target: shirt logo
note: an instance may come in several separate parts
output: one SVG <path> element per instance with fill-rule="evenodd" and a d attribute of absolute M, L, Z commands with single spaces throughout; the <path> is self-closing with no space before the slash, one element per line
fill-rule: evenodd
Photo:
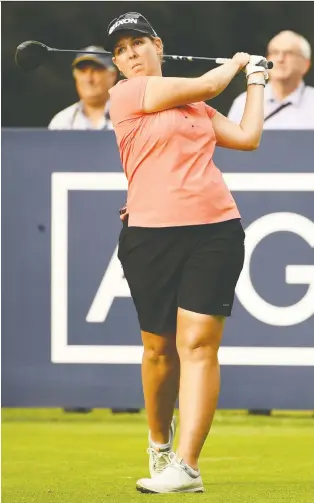
<path fill-rule="evenodd" d="M 137 19 L 131 18 L 126 18 L 128 19 L 123 19 L 119 21 L 116 22 L 109 30 L 109 36 L 119 25 L 123 24 L 127 24 L 132 23 L 137 24 Z"/>

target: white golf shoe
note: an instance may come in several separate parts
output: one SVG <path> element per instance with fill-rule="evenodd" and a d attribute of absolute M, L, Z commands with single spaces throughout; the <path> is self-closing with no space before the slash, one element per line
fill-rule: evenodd
<path fill-rule="evenodd" d="M 175 435 L 176 429 L 176 417 L 174 416 L 172 420 L 169 432 L 169 442 L 164 449 L 157 449 L 152 441 L 149 433 L 148 439 L 149 445 L 147 452 L 149 455 L 149 468 L 150 476 L 153 477 L 162 472 L 170 462 L 169 455 L 172 451 L 173 443 Z"/>
<path fill-rule="evenodd" d="M 182 461 L 182 459 L 178 459 L 174 453 L 170 453 L 169 458 L 170 462 L 163 471 L 151 478 L 144 478 L 137 481 L 136 488 L 139 492 L 146 493 L 200 493 L 204 492 L 204 488 L 201 476 L 199 475 L 195 477 L 191 476 L 188 468 Z"/>

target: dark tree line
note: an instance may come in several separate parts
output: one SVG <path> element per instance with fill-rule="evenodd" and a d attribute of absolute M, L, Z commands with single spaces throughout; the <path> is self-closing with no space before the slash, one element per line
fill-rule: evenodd
<path fill-rule="evenodd" d="M 62 48 L 82 48 L 91 44 L 104 45 L 106 26 L 111 19 L 127 11 L 139 11 L 145 15 L 163 40 L 166 53 L 175 54 L 216 57 L 228 57 L 238 51 L 244 51 L 254 54 L 265 54 L 268 40 L 280 30 L 291 29 L 307 37 L 314 51 L 314 2 L 196 2 L 168 2 L 164 1 L 134 2 L 49 2 L 44 1 L 30 2 L 2 2 L 2 127 L 45 127 L 54 114 L 77 100 L 71 73 L 71 55 L 54 55 L 49 63 L 30 74 L 24 74 L 16 66 L 14 60 L 15 49 L 19 43 L 31 39 L 41 41 L 50 46 Z M 213 66 L 204 63 L 196 64 L 177 62 L 167 62 L 164 67 L 164 74 L 170 76 L 198 76 Z M 246 88 L 244 76 L 239 75 L 223 94 L 210 103 L 223 113 L 227 113 L 233 99 Z M 314 72 L 312 68 L 306 79 L 307 84 L 314 85 Z"/>

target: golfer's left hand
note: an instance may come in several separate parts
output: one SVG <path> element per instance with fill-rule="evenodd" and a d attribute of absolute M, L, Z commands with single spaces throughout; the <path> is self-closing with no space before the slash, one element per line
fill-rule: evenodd
<path fill-rule="evenodd" d="M 251 55 L 249 61 L 249 63 L 245 66 L 244 71 L 247 77 L 253 73 L 262 73 L 264 77 L 265 81 L 269 80 L 268 79 L 268 74 L 264 66 L 261 66 L 261 63 L 267 63 L 267 59 L 265 57 L 257 55 Z"/>

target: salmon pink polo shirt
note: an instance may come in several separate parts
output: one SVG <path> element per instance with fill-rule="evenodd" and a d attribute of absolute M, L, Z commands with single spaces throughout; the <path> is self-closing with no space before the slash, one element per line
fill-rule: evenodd
<path fill-rule="evenodd" d="M 241 217 L 236 204 L 219 170 L 212 161 L 216 140 L 211 120 L 216 111 L 203 102 L 177 107 L 154 113 L 144 113 L 143 105 L 148 76 L 140 76 L 118 82 L 110 91 L 111 105 L 110 114 L 117 140 L 122 164 L 128 183 L 127 205 L 129 217 L 128 226 L 149 227 L 171 227 L 215 223 Z"/>

